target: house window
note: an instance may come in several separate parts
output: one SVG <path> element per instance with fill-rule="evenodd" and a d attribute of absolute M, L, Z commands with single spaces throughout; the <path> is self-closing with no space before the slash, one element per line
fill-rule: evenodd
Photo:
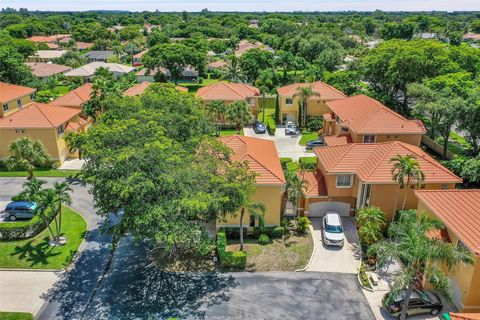
<path fill-rule="evenodd" d="M 62 135 L 65 131 L 65 129 L 64 125 L 60 125 L 62 126 L 57 127 L 57 133 L 58 135 Z"/>
<path fill-rule="evenodd" d="M 25 133 L 25 129 L 15 129 L 15 133 Z"/>
<path fill-rule="evenodd" d="M 293 99 L 291 98 L 286 98 L 285 102 L 287 106 L 288 105 L 292 105 L 293 103 Z"/>
<path fill-rule="evenodd" d="M 253 105 L 254 103 L 254 98 L 247 98 L 247 102 L 249 105 Z"/>
<path fill-rule="evenodd" d="M 30 99 L 33 100 L 35 99 L 35 93 L 31 93 L 30 95 Z"/>
<path fill-rule="evenodd" d="M 8 104 L 4 104 L 3 107 L 3 111 L 5 112 L 9 111 L 9 107 Z"/>
<path fill-rule="evenodd" d="M 374 143 L 376 139 L 376 136 L 374 135 L 365 135 L 364 138 L 364 143 Z"/>
<path fill-rule="evenodd" d="M 251 215 L 250 216 L 249 226 L 251 227 L 255 227 L 255 216 Z"/>
<path fill-rule="evenodd" d="M 448 188 L 448 184 L 442 184 L 441 186 L 441 190 L 447 190 Z"/>
<path fill-rule="evenodd" d="M 353 175 L 347 174 L 336 175 L 336 187 L 339 188 L 349 188 L 352 186 L 353 182 Z"/>
<path fill-rule="evenodd" d="M 22 103 L 20 99 L 18 100 L 17 101 L 17 105 L 19 109 L 22 108 L 23 104 L 22 106 Z"/>

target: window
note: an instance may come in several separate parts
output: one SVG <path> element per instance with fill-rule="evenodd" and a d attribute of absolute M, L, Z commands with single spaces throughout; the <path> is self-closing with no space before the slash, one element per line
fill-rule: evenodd
<path fill-rule="evenodd" d="M 365 135 L 364 138 L 364 143 L 374 143 L 376 139 L 376 136 L 374 135 Z"/>
<path fill-rule="evenodd" d="M 339 116 L 337 114 L 336 119 L 337 124 L 340 124 L 342 122 Z"/>
<path fill-rule="evenodd" d="M 250 216 L 249 226 L 251 227 L 255 227 L 255 216 L 251 215 Z"/>
<path fill-rule="evenodd" d="M 64 125 L 60 125 L 62 126 L 57 127 L 57 134 L 60 135 L 64 133 L 65 132 L 65 128 Z"/>
<path fill-rule="evenodd" d="M 4 104 L 3 107 L 3 111 L 5 112 L 9 111 L 9 107 L 8 104 Z"/>
<path fill-rule="evenodd" d="M 35 93 L 31 93 L 33 94 L 30 94 L 30 99 L 33 100 L 35 99 Z"/>
<path fill-rule="evenodd" d="M 288 105 L 292 105 L 293 103 L 293 99 L 291 98 L 286 98 L 285 103 Z"/>
<path fill-rule="evenodd" d="M 350 188 L 352 185 L 353 180 L 353 176 L 349 174 L 342 174 L 336 176 L 336 187 L 339 188 Z"/>
<path fill-rule="evenodd" d="M 21 100 L 17 100 L 17 105 L 19 109 L 22 108 L 23 105 L 22 104 Z"/>
<path fill-rule="evenodd" d="M 247 102 L 249 105 L 253 105 L 254 103 L 254 98 L 247 98 Z"/>
<path fill-rule="evenodd" d="M 15 129 L 15 133 L 25 133 L 25 129 Z"/>

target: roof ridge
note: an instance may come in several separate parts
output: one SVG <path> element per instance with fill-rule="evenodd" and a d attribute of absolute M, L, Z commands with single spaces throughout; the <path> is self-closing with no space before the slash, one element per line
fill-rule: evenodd
<path fill-rule="evenodd" d="M 319 82 L 332 89 L 335 91 L 336 91 L 341 94 L 347 98 L 349 97 L 347 96 L 346 96 L 344 92 L 343 92 L 331 85 L 320 80 L 319 80 L 315 82 Z M 334 99 L 333 101 L 335 101 Z"/>
<path fill-rule="evenodd" d="M 56 127 L 45 114 L 41 109 L 39 105 L 38 106 L 36 102 L 31 103 L 33 104 L 29 104 L 25 107 L 27 107 L 31 105 L 35 105 L 35 106 L 37 109 L 44 117 L 52 126 L 52 127 Z"/>
<path fill-rule="evenodd" d="M 380 143 L 377 145 L 377 149 L 379 145 L 385 145 L 392 146 L 387 150 L 389 151 L 385 153 L 382 158 L 384 159 L 387 154 L 392 150 L 395 145 L 396 142 L 399 142 L 397 141 L 392 141 L 395 143 L 388 143 L 386 144 L 384 143 Z M 381 162 L 382 161 L 378 161 L 377 163 L 368 173 L 369 176 L 380 166 Z M 368 157 L 369 160 L 373 153 Z"/>
<path fill-rule="evenodd" d="M 231 87 L 231 83 L 225 83 L 226 86 L 235 93 L 239 95 L 241 97 L 243 97 L 243 94 L 236 89 L 232 86 Z"/>

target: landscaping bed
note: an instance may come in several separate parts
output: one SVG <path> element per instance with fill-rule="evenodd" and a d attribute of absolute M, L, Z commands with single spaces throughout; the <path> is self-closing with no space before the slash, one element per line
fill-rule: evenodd
<path fill-rule="evenodd" d="M 168 253 L 163 250 L 161 248 L 152 250 L 150 258 L 151 257 L 153 261 L 160 270 L 167 272 L 212 272 L 216 271 L 217 266 L 213 259 L 215 256 L 215 252 L 213 251 L 209 254 L 205 256 L 200 256 L 192 254 L 178 254 L 171 258 Z"/>

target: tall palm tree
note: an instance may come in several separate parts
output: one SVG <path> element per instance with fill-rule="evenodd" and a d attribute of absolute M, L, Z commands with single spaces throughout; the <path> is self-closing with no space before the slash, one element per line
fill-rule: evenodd
<path fill-rule="evenodd" d="M 14 170 L 20 168 L 25 168 L 28 173 L 27 179 L 30 180 L 33 178 L 33 170 L 38 166 L 46 165 L 50 162 L 49 158 L 50 158 L 44 146 L 40 141 L 36 140 L 32 140 L 28 137 L 22 137 L 10 143 L 9 147 L 9 151 L 12 155 L 6 160 L 5 164 L 8 170 Z"/>
<path fill-rule="evenodd" d="M 49 231 L 52 240 L 56 242 L 58 241 L 58 233 L 56 236 L 56 232 L 58 229 L 58 222 L 55 216 L 56 193 L 54 189 L 42 189 L 38 194 L 36 201 L 38 206 L 37 210 L 40 215 L 44 221 Z M 52 230 L 49 219 L 47 217 L 47 211 L 50 211 L 50 214 L 54 216 L 55 226 L 55 232 Z"/>
<path fill-rule="evenodd" d="M 400 319 L 406 319 L 408 303 L 414 288 L 420 276 L 429 281 L 435 289 L 447 298 L 451 298 L 452 294 L 451 286 L 447 276 L 440 266 L 446 266 L 449 270 L 461 262 L 472 264 L 474 260 L 470 253 L 466 250 L 457 248 L 442 240 L 428 235 L 429 231 L 443 227 L 440 221 L 428 217 L 423 213 L 418 220 L 415 210 L 403 211 L 398 221 L 391 223 L 389 230 L 390 239 L 384 239 L 372 245 L 366 252 L 370 255 L 377 255 L 377 266 L 381 267 L 393 260 L 399 261 L 404 266 L 394 273 L 394 279 L 391 298 L 393 298 L 406 289 Z"/>
<path fill-rule="evenodd" d="M 363 207 L 357 212 L 356 217 L 356 221 L 359 227 L 358 233 L 361 240 L 365 245 L 369 246 L 378 241 L 382 238 L 384 229 L 386 225 L 386 215 L 380 208 L 376 207 Z"/>
<path fill-rule="evenodd" d="M 237 134 L 239 134 L 244 125 L 252 121 L 252 112 L 250 107 L 245 101 L 241 100 L 237 100 L 228 105 L 227 106 L 225 113 L 227 119 L 232 122 L 235 123 L 236 129 Z"/>
<path fill-rule="evenodd" d="M 262 122 L 265 122 L 265 118 L 266 98 L 266 93 L 268 93 L 271 86 L 273 86 L 273 76 L 272 71 L 268 70 L 263 70 L 260 74 L 258 78 L 255 82 L 256 85 L 259 89 L 262 95 Z"/>
<path fill-rule="evenodd" d="M 320 96 L 320 94 L 314 91 L 313 92 L 312 86 L 301 86 L 296 89 L 296 94 L 295 92 L 294 97 L 298 98 L 299 108 L 300 108 L 299 117 L 299 122 L 301 127 L 305 127 L 308 111 L 308 100 L 312 97 L 316 96 Z"/>
<path fill-rule="evenodd" d="M 398 155 L 390 159 L 390 163 L 393 163 L 393 166 L 391 170 L 392 180 L 399 184 L 399 189 L 397 193 L 397 197 L 394 208 L 394 214 L 396 211 L 399 193 L 400 188 L 405 188 L 404 198 L 401 210 L 404 210 L 409 189 L 411 182 L 414 181 L 417 185 L 423 183 L 425 176 L 423 172 L 420 167 L 419 163 L 414 155 L 409 154 L 403 156 L 398 154 Z"/>
<path fill-rule="evenodd" d="M 248 202 L 242 206 L 240 212 L 240 250 L 243 251 L 243 247 L 244 243 L 243 238 L 243 219 L 245 215 L 246 214 L 262 220 L 264 217 L 264 213 L 265 215 L 266 208 L 264 204 L 260 202 Z"/>
<path fill-rule="evenodd" d="M 47 183 L 45 180 L 42 180 L 34 177 L 30 180 L 27 180 L 23 185 L 23 189 L 21 193 L 19 194 L 19 198 L 26 201 L 36 201 L 38 195 L 42 189 L 43 185 Z"/>
<path fill-rule="evenodd" d="M 234 55 L 232 55 L 228 57 L 229 64 L 228 62 L 223 78 L 236 83 L 241 82 L 245 82 L 246 78 L 246 77 L 243 73 L 240 67 L 238 58 Z"/>
<path fill-rule="evenodd" d="M 299 178 L 296 172 L 291 171 L 287 171 L 286 176 L 286 192 L 287 198 L 292 204 L 292 208 L 294 212 L 295 216 L 297 216 L 298 201 L 303 197 L 305 197 L 305 190 L 307 187 L 307 182 L 304 180 Z"/>
<path fill-rule="evenodd" d="M 72 201 L 70 194 L 72 190 L 69 185 L 65 182 L 55 182 L 53 190 L 56 194 L 55 203 L 56 201 L 55 207 L 56 211 L 55 220 L 58 216 L 58 221 L 56 233 L 57 235 L 56 240 L 57 238 L 57 244 L 60 240 L 61 235 L 62 217 L 62 204 L 70 205 Z"/>
<path fill-rule="evenodd" d="M 207 105 L 207 110 L 212 119 L 215 123 L 216 129 L 216 136 L 220 135 L 224 119 L 227 106 L 226 105 L 223 101 L 219 100 L 215 101 L 213 101 Z"/>

